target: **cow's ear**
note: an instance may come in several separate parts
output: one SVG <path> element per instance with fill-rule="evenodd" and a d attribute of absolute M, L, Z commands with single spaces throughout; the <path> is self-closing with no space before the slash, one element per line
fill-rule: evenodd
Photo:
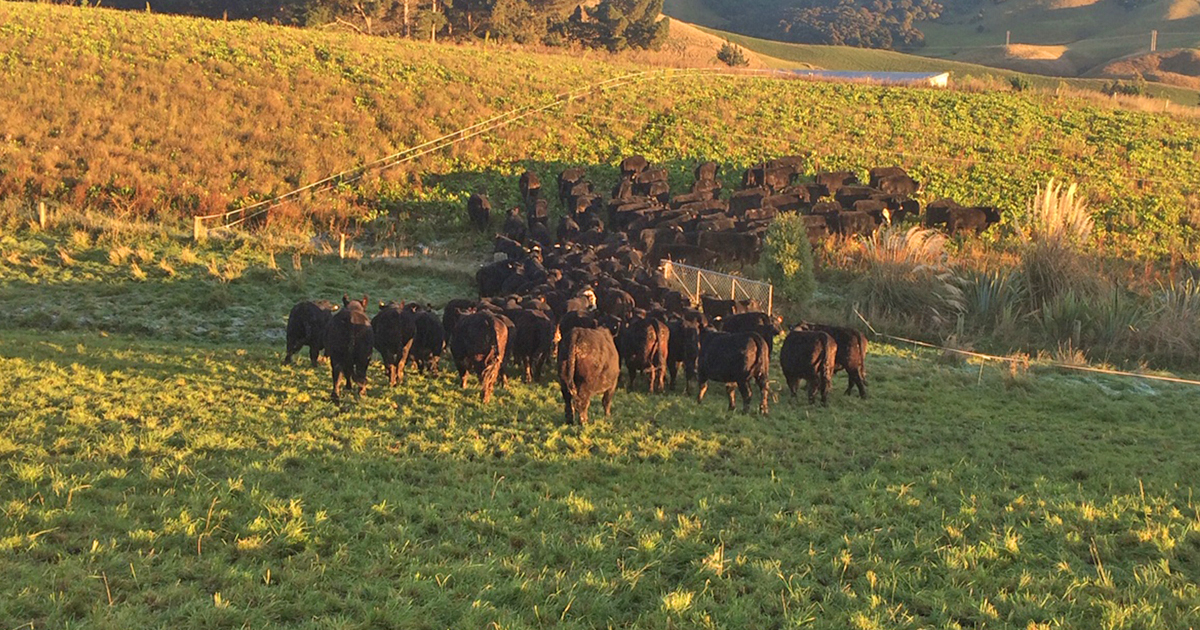
<path fill-rule="evenodd" d="M 369 298 L 367 294 L 363 294 L 361 301 L 362 303 L 364 310 L 369 302 Z"/>
<path fill-rule="evenodd" d="M 350 301 L 348 295 L 348 293 L 344 293 L 342 297 L 343 305 L 348 306 Z"/>

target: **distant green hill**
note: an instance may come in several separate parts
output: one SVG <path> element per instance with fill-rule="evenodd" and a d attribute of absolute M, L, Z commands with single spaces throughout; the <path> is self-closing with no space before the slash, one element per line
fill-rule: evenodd
<path fill-rule="evenodd" d="M 1200 48 L 1200 0 L 1158 0 L 1127 9 L 1117 0 L 1008 0 L 1001 2 L 944 2 L 946 8 L 938 20 L 915 23 L 925 37 L 925 45 L 912 51 L 918 56 L 1057 77 L 1103 77 L 1105 65 L 1129 56 L 1149 52 L 1152 31 L 1158 31 L 1157 50 Z M 730 35 L 751 49 L 785 59 L 847 69 L 925 69 L 930 67 L 917 60 L 889 57 L 879 58 L 854 52 L 823 54 L 810 48 L 798 51 L 775 47 L 769 40 L 748 38 Z M 673 17 L 725 32 L 737 27 L 712 9 L 711 0 L 666 0 L 663 12 Z M 979 69 L 939 65 L 961 74 L 980 75 Z"/>
<path fill-rule="evenodd" d="M 1023 77 L 1031 86 L 1052 89 L 1062 84 L 1078 89 L 1099 91 L 1107 81 L 1103 79 L 1061 78 L 1021 72 L 972 63 L 888 51 L 849 47 L 794 44 L 745 36 L 706 27 L 697 26 L 703 31 L 728 40 L 773 59 L 772 63 L 778 67 L 812 67 L 837 70 L 933 72 L 950 71 L 954 81 L 969 78 L 1008 80 L 1009 77 Z M 1151 83 L 1147 85 L 1148 95 L 1168 99 L 1174 103 L 1192 106 L 1200 102 L 1200 91 L 1162 84 Z"/>

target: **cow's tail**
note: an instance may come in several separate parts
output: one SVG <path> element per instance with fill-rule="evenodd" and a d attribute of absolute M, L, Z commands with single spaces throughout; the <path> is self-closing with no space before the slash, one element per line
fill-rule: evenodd
<path fill-rule="evenodd" d="M 566 357 L 564 361 L 564 366 L 561 376 L 563 381 L 563 385 L 570 394 L 573 400 L 577 396 L 578 392 L 575 379 L 576 365 L 576 358 L 575 345 L 572 340 L 568 340 Z"/>
<path fill-rule="evenodd" d="M 769 353 L 767 344 L 760 336 L 756 341 L 757 358 L 754 367 L 753 374 L 761 374 L 763 378 L 769 377 Z"/>

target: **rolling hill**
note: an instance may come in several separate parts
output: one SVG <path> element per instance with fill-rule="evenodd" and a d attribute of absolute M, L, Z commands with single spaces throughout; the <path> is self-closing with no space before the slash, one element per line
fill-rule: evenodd
<path fill-rule="evenodd" d="M 1158 30 L 1157 51 L 1200 48 L 1200 3 L 1195 0 L 1165 0 L 1144 4 L 1128 10 L 1111 0 L 1011 0 L 1006 2 L 959 5 L 951 4 L 938 20 L 915 25 L 925 34 L 925 46 L 914 50 L 914 54 L 924 57 L 1058 77 L 1110 78 L 1123 76 L 1121 71 L 1108 73 L 1103 70 L 1108 64 L 1133 55 L 1149 52 L 1151 31 Z M 703 0 L 667 0 L 663 11 L 671 16 L 713 29 L 729 30 L 729 22 L 706 7 Z M 799 54 L 788 55 L 761 40 L 746 39 L 753 49 L 784 59 L 797 59 Z M 833 62 L 844 65 L 856 63 L 855 54 L 847 53 L 847 59 Z M 911 61 L 909 67 L 921 67 L 920 62 Z M 1006 45 L 1006 34 L 1011 36 L 1010 45 Z"/>

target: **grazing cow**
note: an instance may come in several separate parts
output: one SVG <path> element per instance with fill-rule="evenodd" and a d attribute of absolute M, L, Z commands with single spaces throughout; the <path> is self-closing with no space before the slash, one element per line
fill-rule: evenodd
<path fill-rule="evenodd" d="M 962 208 L 962 206 L 950 198 L 944 198 L 931 202 L 926 207 L 926 215 L 924 221 L 924 226 L 930 228 L 948 223 L 951 209 Z"/>
<path fill-rule="evenodd" d="M 888 178 L 902 177 L 906 178 L 910 176 L 902 167 L 895 166 L 877 167 L 869 169 L 869 186 L 875 188 L 879 188 L 879 183 Z"/>
<path fill-rule="evenodd" d="M 992 225 L 1000 222 L 1001 216 L 998 210 L 993 207 L 968 207 L 964 208 L 948 208 L 948 219 L 946 223 L 947 231 L 951 234 L 973 231 L 976 235 L 981 234 Z"/>
<path fill-rule="evenodd" d="M 519 243 L 524 243 L 526 236 L 526 221 L 522 218 L 520 208 L 514 207 L 509 210 L 502 229 L 502 234 L 508 238 Z"/>
<path fill-rule="evenodd" d="M 827 221 L 832 232 L 844 237 L 849 237 L 857 235 L 864 235 L 868 236 L 874 233 L 878 227 L 875 218 L 866 212 L 844 211 L 827 216 Z"/>
<path fill-rule="evenodd" d="M 539 177 L 534 172 L 526 170 L 520 177 L 519 182 L 519 189 L 524 203 L 528 206 L 539 198 L 541 189 L 541 185 Z"/>
<path fill-rule="evenodd" d="M 796 171 L 789 167 L 776 167 L 759 165 L 746 170 L 743 175 L 742 188 L 746 189 L 764 187 L 773 191 L 779 190 L 789 185 Z"/>
<path fill-rule="evenodd" d="M 467 209 L 469 220 L 476 228 L 482 231 L 487 229 L 490 219 L 491 205 L 490 201 L 486 195 L 477 192 L 472 194 L 468 200 Z"/>
<path fill-rule="evenodd" d="M 563 170 L 558 177 L 559 197 L 561 203 L 566 206 L 566 201 L 572 187 L 583 180 L 586 175 L 586 170 L 582 167 L 574 167 Z"/>
<path fill-rule="evenodd" d="M 412 317 L 405 317 L 404 304 L 393 301 L 386 304 L 381 303 L 380 310 L 371 320 L 371 326 L 375 348 L 380 353 L 390 386 L 395 387 L 403 378 L 403 374 L 416 334 L 416 330 Z"/>
<path fill-rule="evenodd" d="M 697 361 L 699 353 L 701 323 L 695 319 L 686 317 L 672 320 L 669 324 L 667 367 L 670 381 L 670 388 L 674 392 L 679 366 L 683 367 L 685 382 L 685 392 L 690 395 L 692 382 L 696 377 Z"/>
<path fill-rule="evenodd" d="M 524 382 L 528 383 L 535 379 L 541 383 L 544 364 L 550 357 L 554 348 L 555 325 L 547 314 L 538 310 L 515 309 L 505 312 L 515 327 L 508 348 L 510 358 L 522 373 Z"/>
<path fill-rule="evenodd" d="M 665 379 L 669 346 L 669 330 L 666 324 L 656 317 L 644 316 L 633 319 L 621 332 L 619 347 L 621 356 L 629 372 L 629 378 L 626 389 L 632 391 L 636 379 L 642 370 L 647 370 L 649 381 L 649 392 L 663 392 L 665 388 Z"/>
<path fill-rule="evenodd" d="M 768 392 L 769 354 L 765 341 L 756 333 L 727 333 L 707 331 L 701 335 L 697 369 L 698 391 L 697 401 L 701 403 L 707 390 L 709 380 L 726 383 L 730 411 L 735 409 L 735 388 L 742 393 L 743 412 L 748 413 L 752 396 L 748 381 L 755 380 L 761 393 L 760 414 L 768 414 Z"/>
<path fill-rule="evenodd" d="M 768 350 L 773 353 L 773 339 L 783 332 L 781 327 L 782 319 L 778 316 L 772 316 L 760 311 L 749 311 L 751 312 L 733 313 L 720 319 L 721 331 L 730 333 L 741 332 L 754 332 L 759 334 L 767 344 Z"/>
<path fill-rule="evenodd" d="M 310 351 L 310 358 L 313 368 L 318 365 L 319 357 L 324 345 L 325 330 L 334 313 L 338 310 L 338 306 L 327 300 L 316 300 L 297 303 L 289 313 L 286 332 L 286 353 L 282 363 L 291 365 L 293 356 L 307 344 Z"/>
<path fill-rule="evenodd" d="M 572 423 L 577 417 L 580 424 L 587 424 L 591 397 L 601 393 L 606 418 L 611 415 L 612 399 L 618 384 L 620 372 L 619 356 L 612 335 L 607 329 L 574 327 L 564 337 L 560 344 L 558 358 L 558 377 L 564 403 L 566 423 Z"/>
<path fill-rule="evenodd" d="M 842 187 L 847 186 L 855 185 L 859 183 L 857 175 L 850 171 L 838 171 L 834 172 L 821 172 L 814 175 L 814 182 L 825 186 L 828 194 L 832 195 L 837 193 Z"/>
<path fill-rule="evenodd" d="M 831 389 L 836 362 L 837 345 L 832 336 L 822 331 L 808 331 L 793 329 L 785 338 L 779 359 L 785 379 L 794 399 L 797 395 L 798 380 L 805 379 L 809 404 L 815 404 L 816 392 L 820 391 L 822 405 L 828 406 L 828 394 Z"/>
<path fill-rule="evenodd" d="M 415 363 L 421 373 L 429 372 L 435 375 L 439 373 L 439 362 L 445 347 L 446 334 L 441 322 L 433 312 L 425 308 L 417 308 L 410 304 L 405 310 L 404 316 L 411 321 L 415 329 L 414 341 L 409 353 L 409 359 Z"/>
<path fill-rule="evenodd" d="M 503 253 L 507 258 L 517 260 L 523 259 L 527 255 L 527 251 L 521 243 L 507 236 L 501 234 L 497 234 L 494 241 L 493 253 Z"/>
<path fill-rule="evenodd" d="M 871 187 L 876 188 L 889 195 L 896 195 L 907 196 L 914 195 L 918 192 L 920 185 L 916 180 L 906 175 L 893 175 L 881 178 L 877 182 L 873 177 Z"/>
<path fill-rule="evenodd" d="M 528 227 L 531 229 L 538 224 L 545 226 L 549 224 L 549 205 L 547 200 L 539 198 L 526 205 Z"/>
<path fill-rule="evenodd" d="M 503 383 L 502 367 L 506 354 L 508 338 L 508 326 L 496 315 L 487 311 L 480 311 L 460 318 L 452 338 L 451 351 L 459 374 L 460 388 L 466 388 L 467 373 L 475 373 L 480 380 L 482 388 L 482 402 L 486 404 L 491 398 L 494 387 L 498 379 Z"/>
<path fill-rule="evenodd" d="M 729 260 L 736 260 L 740 265 L 757 264 L 762 248 L 761 237 L 752 233 L 726 232 L 703 232 L 699 234 L 698 245 L 702 249 L 716 252 L 723 258 Z"/>
<path fill-rule="evenodd" d="M 750 302 L 747 300 L 739 301 L 716 298 L 708 295 L 700 295 L 701 306 L 704 316 L 711 320 L 715 320 L 719 318 L 725 318 L 736 313 L 744 313 L 749 311 Z"/>
<path fill-rule="evenodd" d="M 836 355 L 835 371 L 846 370 L 849 377 L 849 383 L 845 394 L 850 395 L 856 386 L 861 398 L 866 398 L 865 359 L 868 344 L 866 336 L 861 332 L 851 328 L 808 323 L 801 323 L 793 329 L 824 332 L 832 336 L 837 346 Z"/>
<path fill-rule="evenodd" d="M 365 310 L 368 299 L 365 294 L 361 300 L 350 300 L 348 295 L 343 295 L 344 308 L 332 317 L 326 329 L 325 350 L 330 362 L 332 374 L 332 385 L 331 400 L 335 403 L 340 402 L 340 382 L 344 378 L 348 384 L 352 382 L 358 385 L 357 393 L 361 396 L 365 392 L 367 370 L 373 350 L 373 333 L 370 320 L 367 316 Z"/>
<path fill-rule="evenodd" d="M 530 220 L 530 222 L 526 237 L 530 245 L 535 244 L 543 248 L 549 248 L 553 246 L 553 239 L 549 230 L 546 224 L 542 222 Z"/>
<path fill-rule="evenodd" d="M 696 182 L 705 181 L 715 181 L 719 170 L 719 166 L 716 162 L 708 161 L 697 165 L 694 170 L 694 178 Z"/>
<path fill-rule="evenodd" d="M 649 161 L 643 156 L 639 155 L 635 155 L 624 158 L 620 163 L 620 170 L 623 177 L 633 178 L 644 171 L 649 167 Z"/>

